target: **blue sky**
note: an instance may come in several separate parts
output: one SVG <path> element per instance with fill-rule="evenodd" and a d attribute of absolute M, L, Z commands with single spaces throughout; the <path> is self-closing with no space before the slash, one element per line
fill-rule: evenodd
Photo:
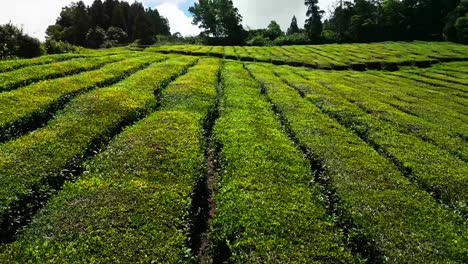
<path fill-rule="evenodd" d="M 11 22 L 23 28 L 25 32 L 44 41 L 47 26 L 54 23 L 60 12 L 61 8 L 77 0 L 0 0 L 0 24 Z M 264 28 L 269 24 L 271 20 L 276 20 L 281 26 L 284 32 L 287 28 L 293 15 L 296 15 L 300 26 L 304 25 L 306 8 L 303 0 L 233 0 L 234 5 L 238 8 L 243 18 L 243 22 L 244 26 L 252 29 L 260 28 Z M 157 8 L 160 13 L 168 18 L 170 23 L 172 33 L 179 32 L 183 35 L 196 35 L 201 31 L 198 27 L 191 24 L 192 19 L 187 9 L 193 4 L 194 0 L 139 0 L 147 7 Z M 328 11 L 332 4 L 335 0 L 319 0 L 319 4 L 323 10 Z M 86 4 L 90 5 L 94 0 L 83 0 Z M 125 0 L 129 2 L 133 2 L 133 0 Z"/>

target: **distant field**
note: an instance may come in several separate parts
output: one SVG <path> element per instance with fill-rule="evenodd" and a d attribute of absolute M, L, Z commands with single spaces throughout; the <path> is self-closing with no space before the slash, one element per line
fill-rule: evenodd
<path fill-rule="evenodd" d="M 251 47 L 229 46 L 224 47 L 214 46 L 181 45 L 177 46 L 163 46 L 150 48 L 146 51 L 153 51 L 165 53 L 173 53 L 202 56 L 208 55 L 228 59 L 232 59 L 244 61 L 268 62 L 281 65 L 285 64 L 295 66 L 304 66 L 316 68 L 342 70 L 351 69 L 357 70 L 374 69 L 397 70 L 399 66 L 408 66 L 427 67 L 435 63 L 451 61 L 463 61 L 467 60 L 468 48 L 466 45 L 444 42 L 413 42 L 409 43 L 401 42 L 382 42 L 384 43 L 361 44 L 340 44 L 289 46 L 259 47 Z"/>
<path fill-rule="evenodd" d="M 118 49 L 49 56 L 25 60 L 0 61 L 0 263 L 387 263 L 468 263 L 468 46 L 447 43 L 392 43 L 307 46 L 257 47 L 161 46 L 139 51 Z"/>

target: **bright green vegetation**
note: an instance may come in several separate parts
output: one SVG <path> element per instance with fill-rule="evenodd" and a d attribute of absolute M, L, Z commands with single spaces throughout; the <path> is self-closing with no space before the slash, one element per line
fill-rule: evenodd
<path fill-rule="evenodd" d="M 82 58 L 69 60 L 62 62 L 53 63 L 49 64 L 25 67 L 18 70 L 2 73 L 0 73 L 0 92 L 13 89 L 29 83 L 36 82 L 45 79 L 50 79 L 84 71 L 98 68 L 107 63 L 122 60 L 128 57 L 128 55 L 117 55 L 113 56 L 107 56 L 91 58 Z"/>
<path fill-rule="evenodd" d="M 75 54 L 56 55 L 24 60 L 0 61 L 0 162 L 0 263 L 468 263 L 468 87 L 468 46 L 435 42 L 387 43 L 261 47 L 224 46 L 160 46 L 137 52 L 122 48 L 103 50 L 80 50 Z"/>
<path fill-rule="evenodd" d="M 464 93 L 464 92 L 454 90 L 450 90 L 443 86 L 435 86 L 415 80 L 400 77 L 377 71 L 368 71 L 369 74 L 359 75 L 370 82 L 373 82 L 375 87 L 377 88 L 381 85 L 392 88 L 389 92 L 395 93 L 396 92 L 402 92 L 410 96 L 425 100 L 425 103 L 435 104 L 439 106 L 445 107 L 446 110 L 453 111 L 463 114 L 464 116 L 468 115 L 468 108 L 465 106 L 468 105 L 468 99 Z M 455 73 L 460 79 L 467 78 L 468 72 L 466 73 Z M 452 66 L 456 67 L 460 63 L 447 63 L 446 66 Z M 468 63 L 464 63 L 464 66 L 460 64 L 460 67 L 467 67 Z M 452 74 L 447 71 L 446 69 L 445 74 Z M 375 75 L 381 78 L 377 78 L 371 75 Z M 431 68 L 428 70 L 432 70 L 435 68 Z"/>
<path fill-rule="evenodd" d="M 100 69 L 57 79 L 49 80 L 40 82 L 8 92 L 0 93 L 0 141 L 20 135 L 26 131 L 39 127 L 53 116 L 54 112 L 76 95 L 82 92 L 98 87 L 104 86 L 119 80 L 125 77 L 129 74 L 148 65 L 150 62 L 163 60 L 165 57 L 152 55 L 134 58 L 106 65 Z"/>
<path fill-rule="evenodd" d="M 215 103 L 217 78 L 220 62 L 214 59 L 203 59 L 186 74 L 170 84 L 163 93 L 162 106 L 158 111 L 127 129 L 109 144 L 111 145 L 87 165 L 87 172 L 83 178 L 74 183 L 67 184 L 62 192 L 52 199 L 47 206 L 34 220 L 19 240 L 11 245 L 0 257 L 0 262 L 42 262 L 46 260 L 50 263 L 108 263 L 113 262 L 136 263 L 177 263 L 190 260 L 191 254 L 185 243 L 188 227 L 187 223 L 192 190 L 202 173 L 201 169 L 204 165 L 204 154 L 203 121 Z M 161 75 L 156 69 L 148 69 L 148 73 Z"/>
<path fill-rule="evenodd" d="M 45 64 L 66 60 L 71 60 L 69 59 L 84 57 L 84 55 L 76 54 L 58 54 L 56 55 L 49 55 L 36 58 L 29 59 L 25 59 L 7 60 L 0 61 L 0 72 L 10 71 L 13 70 L 23 67 L 35 65 Z"/>
<path fill-rule="evenodd" d="M 464 140 L 443 129 L 400 111 L 382 102 L 377 101 L 371 97 L 372 91 L 365 90 L 361 84 L 356 87 L 355 83 L 340 84 L 345 76 L 336 76 L 315 72 L 299 71 L 299 74 L 303 74 L 314 81 L 307 81 L 299 76 L 286 71 L 277 72 L 284 80 L 298 89 L 304 94 L 306 98 L 346 127 L 352 130 L 377 150 L 382 152 L 397 164 L 410 177 L 415 179 L 423 188 L 432 193 L 437 198 L 464 214 L 468 213 L 467 209 L 468 195 L 466 191 L 468 187 L 468 168 L 467 164 L 427 141 L 431 139 L 451 152 L 466 158 L 468 157 L 467 145 Z"/>
<path fill-rule="evenodd" d="M 124 126 L 143 116 L 155 107 L 157 102 L 154 93 L 173 78 L 180 74 L 196 60 L 190 57 L 179 57 L 164 62 L 156 63 L 113 86 L 93 91 L 80 96 L 71 101 L 66 108 L 58 113 L 56 118 L 47 124 L 47 126 L 32 133 L 0 145 L 0 218 L 3 220 L 16 213 L 15 204 L 27 202 L 26 207 L 33 207 L 36 201 L 29 201 L 31 195 L 47 195 L 54 192 L 54 184 L 68 177 L 81 167 L 82 162 L 90 155 L 97 150 Z M 2 233 L 10 227 L 2 227 Z"/>
<path fill-rule="evenodd" d="M 396 69 L 400 66 L 405 66 L 412 65 L 424 67 L 431 65 L 439 60 L 444 61 L 463 60 L 468 59 L 468 46 L 445 42 L 382 42 L 384 43 L 360 44 L 342 44 L 322 45 L 267 47 L 225 47 L 222 49 L 215 47 L 204 47 L 188 45 L 168 46 L 162 46 L 146 49 L 146 51 L 151 51 L 167 53 L 176 53 L 198 55 L 207 55 L 220 57 L 224 57 L 228 59 L 239 59 L 245 61 L 251 61 L 270 62 L 276 64 L 286 64 L 296 66 L 302 65 L 310 67 L 324 68 L 345 69 L 351 68 L 359 70 L 370 69 Z"/>
<path fill-rule="evenodd" d="M 312 102 L 317 102 L 323 109 L 334 108 L 333 103 L 322 98 L 321 94 L 311 93 L 310 97 L 301 98 L 295 88 L 287 85 L 268 68 L 252 64 L 247 67 L 259 81 L 263 84 L 268 96 L 299 142 L 303 144 L 324 170 L 322 177 L 329 178 L 331 187 L 336 190 L 344 216 L 350 218 L 353 224 L 349 236 L 350 241 L 358 241 L 358 247 L 364 247 L 366 243 L 370 243 L 375 247 L 370 253 L 371 257 L 381 261 L 385 259 L 392 263 L 407 262 L 421 263 L 430 260 L 434 262 L 457 262 L 462 263 L 467 260 L 468 244 L 466 227 L 459 216 L 436 203 L 428 193 L 421 191 L 400 173 L 391 162 L 360 139 L 357 135 L 346 129 L 335 120 L 324 114 L 321 109 L 315 106 Z M 345 117 L 348 111 L 343 104 L 337 111 Z"/>
<path fill-rule="evenodd" d="M 261 97 L 259 87 L 240 64 L 228 63 L 222 73 L 223 83 L 223 96 L 221 102 L 221 116 L 215 127 L 215 140 L 222 146 L 220 155 L 223 171 L 219 185 L 220 189 L 215 198 L 217 210 L 217 214 L 213 222 L 213 236 L 215 251 L 219 259 L 228 258 L 228 262 L 237 263 L 270 262 L 289 263 L 298 262 L 320 263 L 324 261 L 332 263 L 348 263 L 353 261 L 350 252 L 341 245 L 343 238 L 340 232 L 333 224 L 324 207 L 318 186 L 314 181 L 308 162 L 288 138 L 273 114 L 270 104 Z"/>

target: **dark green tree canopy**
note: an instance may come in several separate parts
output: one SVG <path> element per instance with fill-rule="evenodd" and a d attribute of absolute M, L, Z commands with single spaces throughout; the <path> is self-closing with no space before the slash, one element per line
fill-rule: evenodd
<path fill-rule="evenodd" d="M 111 43 L 115 44 L 128 43 L 139 39 L 142 44 L 152 44 L 155 40 L 155 35 L 163 35 L 170 36 L 170 30 L 168 20 L 160 15 L 156 9 L 145 9 L 141 3 L 137 2 L 130 4 L 126 1 L 112 0 L 95 0 L 89 7 L 80 1 L 63 8 L 57 20 L 55 25 L 49 26 L 46 32 L 48 39 L 58 41 L 64 41 L 75 45 L 91 47 L 99 47 L 106 40 L 112 40 Z M 108 32 L 114 36 L 107 36 Z M 103 31 L 104 33 L 104 38 L 101 37 Z"/>
<path fill-rule="evenodd" d="M 236 44 L 242 43 L 245 35 L 244 30 L 241 24 L 242 20 L 242 16 L 240 15 L 238 10 L 233 4 L 232 0 L 201 0 L 193 4 L 195 5 L 189 8 L 189 12 L 193 14 L 193 24 L 196 25 L 205 30 L 201 34 L 209 38 L 213 38 L 218 41 Z"/>
<path fill-rule="evenodd" d="M 463 17 L 467 14 L 468 6 L 468 0 L 357 0 L 351 1 L 340 1 L 329 18 L 324 24 L 324 35 L 332 36 L 331 41 L 344 42 L 365 42 L 395 40 L 442 40 L 447 39 L 453 41 L 463 42 Z M 458 18 L 461 18 L 458 28 L 455 25 Z"/>
<path fill-rule="evenodd" d="M 275 20 L 271 21 L 267 28 L 265 32 L 265 36 L 269 38 L 271 40 L 273 40 L 283 35 L 284 34 L 281 29 L 279 24 L 275 21 L 273 21 Z"/>
<path fill-rule="evenodd" d="M 24 57 L 29 58 L 39 56 L 41 53 L 40 42 L 36 39 L 29 36 L 24 33 L 23 30 L 10 23 L 4 25 L 0 25 L 0 59 L 3 59 L 11 57 Z"/>
<path fill-rule="evenodd" d="M 293 34 L 300 33 L 300 29 L 299 29 L 297 21 L 296 16 L 293 16 L 290 26 L 287 31 L 287 35 L 291 35 Z"/>
<path fill-rule="evenodd" d="M 324 11 L 320 10 L 320 8 L 318 5 L 318 0 L 305 0 L 305 4 L 307 7 L 307 12 L 306 14 L 307 18 L 305 24 L 305 29 L 307 34 L 309 38 L 312 42 L 317 43 L 321 41 L 321 35 L 323 27 L 322 21 L 321 21 Z"/>

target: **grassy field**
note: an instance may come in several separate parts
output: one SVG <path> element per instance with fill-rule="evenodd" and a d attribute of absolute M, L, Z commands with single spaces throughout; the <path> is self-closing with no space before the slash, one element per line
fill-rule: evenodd
<path fill-rule="evenodd" d="M 133 52 L 123 48 L 0 62 L 0 263 L 468 263 L 468 47 L 450 43 L 428 42 L 304 46 L 260 47 L 161 46 Z"/>

